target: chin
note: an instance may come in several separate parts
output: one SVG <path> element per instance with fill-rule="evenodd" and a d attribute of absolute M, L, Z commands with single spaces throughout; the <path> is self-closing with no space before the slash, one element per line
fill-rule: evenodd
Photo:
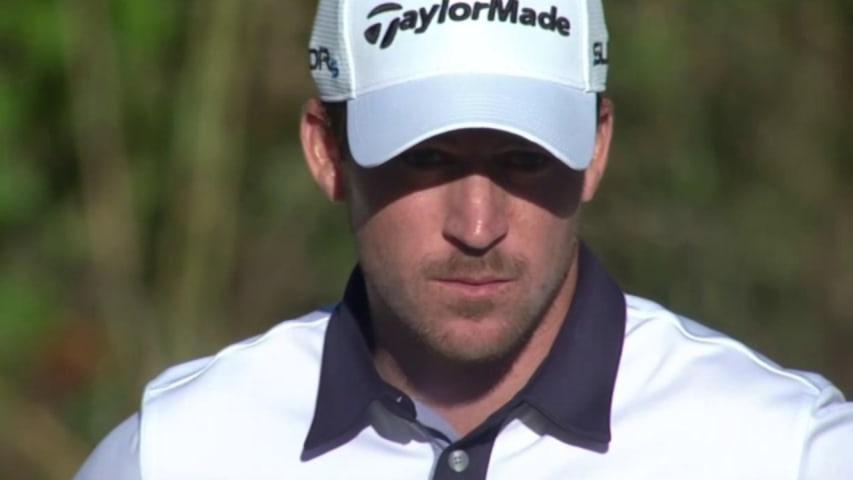
<path fill-rule="evenodd" d="M 431 349 L 441 357 L 457 363 L 476 364 L 487 363 L 505 359 L 514 355 L 526 342 L 529 337 L 529 328 L 523 329 L 504 318 L 484 318 L 472 319 L 464 317 L 448 321 L 441 332 L 434 332 L 436 335 L 423 339 Z"/>

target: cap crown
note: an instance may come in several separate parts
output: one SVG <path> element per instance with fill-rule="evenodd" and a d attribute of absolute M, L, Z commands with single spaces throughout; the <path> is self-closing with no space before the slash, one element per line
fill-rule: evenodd
<path fill-rule="evenodd" d="M 607 69 L 607 34 L 601 0 L 496 0 L 478 1 L 436 0 L 400 0 L 393 2 L 378 0 L 320 0 L 310 43 L 310 67 L 321 98 L 327 101 L 349 100 L 374 90 L 408 81 L 442 75 L 493 74 L 532 78 L 554 82 L 589 92 L 599 92 L 605 89 Z"/>

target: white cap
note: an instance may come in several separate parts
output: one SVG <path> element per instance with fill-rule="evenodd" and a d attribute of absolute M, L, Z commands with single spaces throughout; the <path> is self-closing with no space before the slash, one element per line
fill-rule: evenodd
<path fill-rule="evenodd" d="M 586 169 L 592 157 L 596 128 L 596 93 L 605 90 L 607 67 L 607 34 L 601 0 L 492 0 L 480 1 L 438 0 L 320 0 L 310 43 L 310 66 L 322 101 L 347 101 L 348 144 L 355 160 L 364 167 L 379 165 L 431 136 L 462 128 L 491 128 L 513 133 L 537 144 L 576 170 Z"/>

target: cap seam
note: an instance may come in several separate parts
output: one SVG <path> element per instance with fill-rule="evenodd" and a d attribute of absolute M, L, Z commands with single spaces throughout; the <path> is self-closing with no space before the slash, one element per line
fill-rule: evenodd
<path fill-rule="evenodd" d="M 450 77 L 457 76 L 461 77 L 474 76 L 492 76 L 505 78 L 511 77 L 551 83 L 589 93 L 593 93 L 595 90 L 588 88 L 584 85 L 577 85 L 561 79 L 556 79 L 552 77 L 534 77 L 526 75 L 508 73 L 486 72 L 471 72 L 461 73 L 441 71 L 435 71 L 426 76 L 420 75 L 411 75 L 398 77 L 382 83 L 365 88 L 360 91 L 352 90 L 348 98 L 353 99 L 362 95 L 393 86 L 411 81 L 420 80 L 424 80 L 436 77 Z"/>
<path fill-rule="evenodd" d="M 338 0 L 342 8 L 339 9 L 340 15 L 339 20 L 341 24 L 340 34 L 343 39 L 345 52 L 347 57 L 348 79 L 349 84 L 348 93 L 341 100 L 345 100 L 353 98 L 357 88 L 357 70 L 354 66 L 355 60 L 352 50 L 353 43 L 350 36 L 351 28 L 349 20 L 351 15 L 351 2 L 344 0 Z"/>
<path fill-rule="evenodd" d="M 590 43 L 592 35 L 591 28 L 590 10 L 589 6 L 590 0 L 583 0 L 581 3 L 582 14 L 581 14 L 584 24 L 584 34 L 581 40 L 582 44 L 582 55 L 585 89 L 588 91 L 593 91 L 592 70 L 592 62 L 590 57 L 590 53 L 592 45 Z"/>

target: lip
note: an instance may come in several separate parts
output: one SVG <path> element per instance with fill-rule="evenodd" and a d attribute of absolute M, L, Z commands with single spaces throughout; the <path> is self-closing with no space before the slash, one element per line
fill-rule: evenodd
<path fill-rule="evenodd" d="M 475 278 L 442 278 L 434 280 L 443 288 L 449 290 L 457 294 L 470 297 L 482 297 L 491 296 L 499 293 L 510 285 L 513 281 L 512 279 L 491 277 Z"/>

